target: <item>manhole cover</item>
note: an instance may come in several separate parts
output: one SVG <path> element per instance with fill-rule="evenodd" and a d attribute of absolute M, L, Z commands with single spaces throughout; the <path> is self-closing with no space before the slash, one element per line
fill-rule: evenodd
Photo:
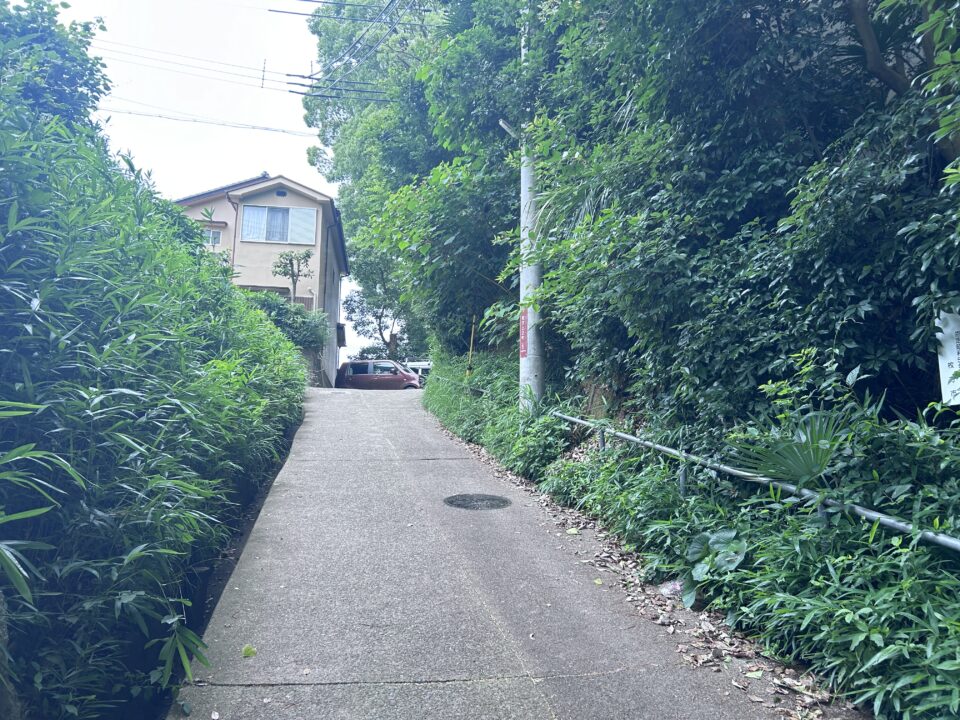
<path fill-rule="evenodd" d="M 458 508 L 472 510 L 495 509 L 501 509 L 510 505 L 511 501 L 506 498 L 499 496 L 483 494 L 461 494 L 448 497 L 444 499 L 444 503 L 450 506 Z"/>

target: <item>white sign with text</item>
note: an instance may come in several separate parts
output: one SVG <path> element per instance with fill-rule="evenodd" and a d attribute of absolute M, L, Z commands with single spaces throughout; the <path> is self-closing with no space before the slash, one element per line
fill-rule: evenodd
<path fill-rule="evenodd" d="M 943 403 L 951 405 L 960 405 L 960 378 L 954 376 L 960 368 L 960 315 L 949 313 L 941 313 L 938 319 L 938 324 L 942 331 L 937 334 L 939 345 L 938 353 L 942 398 Z"/>

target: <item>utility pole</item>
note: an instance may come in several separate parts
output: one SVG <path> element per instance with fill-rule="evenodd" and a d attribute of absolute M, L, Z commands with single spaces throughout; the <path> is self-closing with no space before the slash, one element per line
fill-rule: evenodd
<path fill-rule="evenodd" d="M 540 311 L 528 303 L 530 298 L 540 287 L 542 280 L 542 266 L 539 261 L 531 263 L 535 244 L 533 231 L 536 218 L 536 175 L 533 154 L 528 132 L 529 118 L 524 124 L 521 139 L 520 237 L 521 264 L 520 269 L 519 368 L 520 400 L 521 408 L 531 411 L 534 401 L 540 400 L 544 394 L 544 364 L 543 347 L 540 330 Z M 525 19 L 521 37 L 521 66 L 525 66 L 526 60 L 530 17 Z"/>

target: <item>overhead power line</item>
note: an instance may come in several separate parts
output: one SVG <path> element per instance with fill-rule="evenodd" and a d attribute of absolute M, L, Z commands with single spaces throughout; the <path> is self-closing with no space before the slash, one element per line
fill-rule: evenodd
<path fill-rule="evenodd" d="M 387 21 L 356 17 L 317 14 L 275 9 L 269 9 L 268 12 L 289 15 L 354 22 L 361 22 L 379 24 L 383 24 Z M 427 27 L 435 27 L 437 26 L 416 22 L 395 22 L 392 26 L 412 26 L 424 28 Z"/>
<path fill-rule="evenodd" d="M 174 60 L 168 60 L 161 58 L 144 57 L 138 54 L 109 48 L 100 49 L 102 52 L 125 56 L 120 58 L 107 56 L 107 59 L 121 61 L 125 61 L 127 57 L 132 57 L 137 59 L 154 63 L 158 63 L 197 70 L 224 75 L 252 80 L 259 82 L 264 81 L 273 83 L 282 84 L 284 81 L 278 79 L 266 78 L 259 72 L 255 75 L 224 70 L 186 63 Z"/>
<path fill-rule="evenodd" d="M 192 60 L 214 65 L 254 71 L 259 75 L 262 71 L 261 67 L 232 63 L 224 61 L 176 53 L 161 49 L 150 48 L 106 39 L 98 36 L 93 42 L 94 45 L 100 44 L 109 46 L 113 45 L 124 48 L 162 55 Z M 267 70 L 265 74 L 284 76 L 289 74 L 281 71 Z M 122 52 L 119 50 L 109 49 L 113 52 Z"/>
<path fill-rule="evenodd" d="M 105 59 L 111 62 L 122 63 L 159 70 L 202 79 L 228 83 L 240 86 L 282 92 L 285 88 L 276 86 L 291 84 L 310 88 L 312 84 L 290 82 L 272 78 L 266 78 L 259 74 L 236 73 L 231 71 L 211 68 L 159 58 L 141 56 L 133 53 L 111 48 L 103 48 Z M 260 68 L 227 63 L 222 63 L 226 66 L 252 70 L 257 73 L 263 72 Z M 344 81 L 343 84 L 354 86 L 374 86 L 375 83 L 360 81 Z M 309 76 L 299 76 L 272 70 L 277 75 L 284 77 L 299 77 L 310 80 Z M 360 88 L 349 87 L 340 89 L 347 94 L 352 91 L 363 92 Z M 199 60 L 203 62 L 215 62 L 204 59 L 180 55 L 179 57 Z M 163 110 L 167 109 L 135 101 L 127 101 Z M 123 43 L 113 43 L 134 49 L 139 47 Z M 147 48 L 138 48 L 145 51 L 161 53 Z M 190 70 L 199 70 L 203 73 L 190 72 Z M 263 82 L 273 84 L 264 87 Z M 241 82 L 248 79 L 253 82 Z M 367 90 L 365 94 L 375 91 Z M 230 77 L 219 77 L 225 75 Z"/>
<path fill-rule="evenodd" d="M 373 54 L 390 36 L 396 28 L 399 21 L 410 8 L 414 4 L 415 0 L 409 0 L 403 9 L 398 13 L 397 18 L 391 26 L 387 28 L 381 37 L 377 41 L 362 57 L 355 59 L 350 68 L 344 71 L 335 79 L 330 82 L 324 87 L 316 88 L 316 90 L 322 91 L 328 89 L 335 89 L 338 84 L 362 66 L 363 62 Z"/>
<path fill-rule="evenodd" d="M 338 87 L 337 89 L 347 92 L 351 92 L 363 94 L 387 94 L 387 90 L 379 89 L 355 88 L 357 87 L 343 88 Z M 312 90 L 318 89 L 316 84 L 293 82 L 288 82 L 287 85 L 302 87 Z M 350 81 L 344 81 L 344 84 L 350 84 Z"/>
<path fill-rule="evenodd" d="M 326 66 L 315 72 L 311 73 L 311 77 L 322 77 L 332 70 L 336 68 L 340 62 L 344 60 L 351 52 L 355 48 L 362 42 L 364 37 L 372 30 L 374 26 L 370 25 L 341 52 L 334 60 L 326 64 Z M 385 14 L 398 0 L 388 0 L 385 6 L 378 13 L 375 17 L 382 18 Z"/>
<path fill-rule="evenodd" d="M 338 6 L 345 7 L 357 7 L 383 10 L 383 6 L 349 2 L 341 2 L 333 0 L 300 0 L 298 1 L 317 4 Z"/>
<path fill-rule="evenodd" d="M 394 103 L 398 100 L 384 98 L 348 96 L 324 94 L 318 93 L 303 92 L 290 89 L 290 93 L 307 97 L 324 98 L 342 100 L 352 100 L 368 102 L 385 103 Z M 334 91 L 338 90 L 334 87 Z"/>
<path fill-rule="evenodd" d="M 107 58 L 114 62 L 153 69 L 186 76 L 224 83 L 276 92 L 285 92 L 284 88 L 274 87 L 262 87 L 258 84 L 244 82 L 227 78 L 201 74 L 173 68 L 139 62 L 122 58 Z M 270 80 L 268 82 L 278 83 L 282 81 Z M 251 78 L 259 82 L 261 78 Z"/>
<path fill-rule="evenodd" d="M 344 80 L 341 84 L 350 85 L 357 85 L 376 86 L 378 83 L 367 81 L 355 81 Z M 310 83 L 310 84 L 291 81 L 287 81 L 287 85 L 293 85 L 305 87 L 314 87 L 316 83 Z M 306 75 L 287 74 L 288 77 L 293 77 L 305 79 L 312 79 L 310 76 Z"/>
<path fill-rule="evenodd" d="M 122 114 L 182 122 L 186 122 L 224 127 L 228 128 L 264 131 L 303 137 L 317 137 L 314 133 L 255 125 L 222 120 L 204 119 L 197 117 L 176 117 L 163 114 L 142 112 L 103 107 L 99 109 L 108 113 Z"/>

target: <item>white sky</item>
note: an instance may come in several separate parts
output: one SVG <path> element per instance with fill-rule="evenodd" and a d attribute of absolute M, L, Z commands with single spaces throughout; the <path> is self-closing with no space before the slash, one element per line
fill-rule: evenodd
<path fill-rule="evenodd" d="M 307 149 L 318 142 L 313 130 L 304 125 L 301 96 L 290 93 L 286 73 L 308 74 L 316 57 L 315 39 L 307 29 L 306 18 L 268 12 L 268 8 L 309 13 L 315 6 L 294 0 L 70 0 L 70 7 L 61 11 L 61 22 L 103 19 L 107 32 L 98 32 L 90 52 L 103 58 L 113 90 L 101 101 L 98 115 L 115 151 L 130 152 L 137 167 L 150 171 L 159 191 L 171 200 L 261 174 L 282 175 L 335 197 L 337 191 L 306 160 Z M 125 114 L 130 112 L 262 126 L 300 133 L 304 136 Z M 365 344 L 348 325 L 348 345 L 341 359 Z"/>

